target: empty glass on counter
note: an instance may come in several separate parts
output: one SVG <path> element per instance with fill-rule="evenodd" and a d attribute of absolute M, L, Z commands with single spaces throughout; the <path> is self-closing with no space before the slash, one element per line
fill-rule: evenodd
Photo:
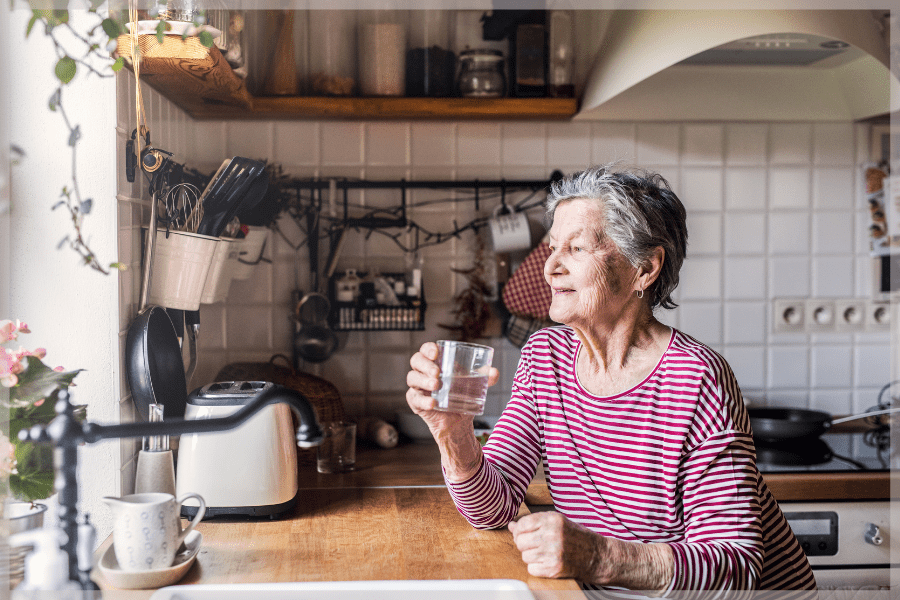
<path fill-rule="evenodd" d="M 323 435 L 322 441 L 317 450 L 317 472 L 329 474 L 350 471 L 355 468 L 356 424 L 349 422 L 330 422 L 322 425 Z"/>

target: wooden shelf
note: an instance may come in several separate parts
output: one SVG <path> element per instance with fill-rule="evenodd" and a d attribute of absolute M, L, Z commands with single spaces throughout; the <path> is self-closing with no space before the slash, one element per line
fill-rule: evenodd
<path fill-rule="evenodd" d="M 144 58 L 141 63 L 141 79 L 197 120 L 230 119 L 253 120 L 261 119 L 414 120 L 467 120 L 474 119 L 509 120 L 567 120 L 577 112 L 577 100 L 566 98 L 511 98 L 489 99 L 458 98 L 344 97 L 254 97 L 247 91 L 244 81 L 236 76 L 217 48 L 213 47 L 206 59 Z"/>

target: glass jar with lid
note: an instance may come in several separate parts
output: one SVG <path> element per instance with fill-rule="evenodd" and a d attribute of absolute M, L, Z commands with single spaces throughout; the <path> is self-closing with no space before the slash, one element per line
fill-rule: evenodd
<path fill-rule="evenodd" d="M 459 56 L 460 70 L 457 80 L 457 86 L 460 96 L 467 97 L 492 98 L 503 97 L 506 93 L 506 79 L 504 71 L 504 57 L 502 51 L 487 49 L 472 49 L 460 52 Z"/>

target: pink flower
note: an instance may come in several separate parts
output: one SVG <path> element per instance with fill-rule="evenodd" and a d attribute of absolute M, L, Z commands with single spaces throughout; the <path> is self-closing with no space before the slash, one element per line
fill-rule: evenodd
<path fill-rule="evenodd" d="M 62 372 L 65 370 L 63 366 L 58 366 L 53 368 L 53 370 L 57 372 Z"/>
<path fill-rule="evenodd" d="M 22 371 L 22 367 L 19 361 L 19 357 L 15 354 L 10 352 L 4 348 L 0 347 L 0 384 L 6 387 L 13 387 L 18 381 L 16 374 Z"/>
<path fill-rule="evenodd" d="M 0 343 L 4 343 L 8 341 L 17 339 L 17 326 L 10 320 L 0 320 Z"/>
<path fill-rule="evenodd" d="M 17 328 L 20 333 L 31 333 L 30 329 L 28 327 L 27 323 L 21 321 L 17 319 L 16 321 L 17 325 Z"/>

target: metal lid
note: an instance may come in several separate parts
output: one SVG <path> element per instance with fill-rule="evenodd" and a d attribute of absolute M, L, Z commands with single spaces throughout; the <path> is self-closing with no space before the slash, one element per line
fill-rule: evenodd
<path fill-rule="evenodd" d="M 502 51 L 491 49 L 470 49 L 459 52 L 459 56 L 460 60 L 467 60 L 491 62 L 497 62 L 503 60 L 504 57 Z"/>
<path fill-rule="evenodd" d="M 260 393 L 274 386 L 273 382 L 255 381 L 224 381 L 208 384 L 192 392 L 188 399 L 188 404 L 199 406 L 238 406 L 246 404 Z"/>

